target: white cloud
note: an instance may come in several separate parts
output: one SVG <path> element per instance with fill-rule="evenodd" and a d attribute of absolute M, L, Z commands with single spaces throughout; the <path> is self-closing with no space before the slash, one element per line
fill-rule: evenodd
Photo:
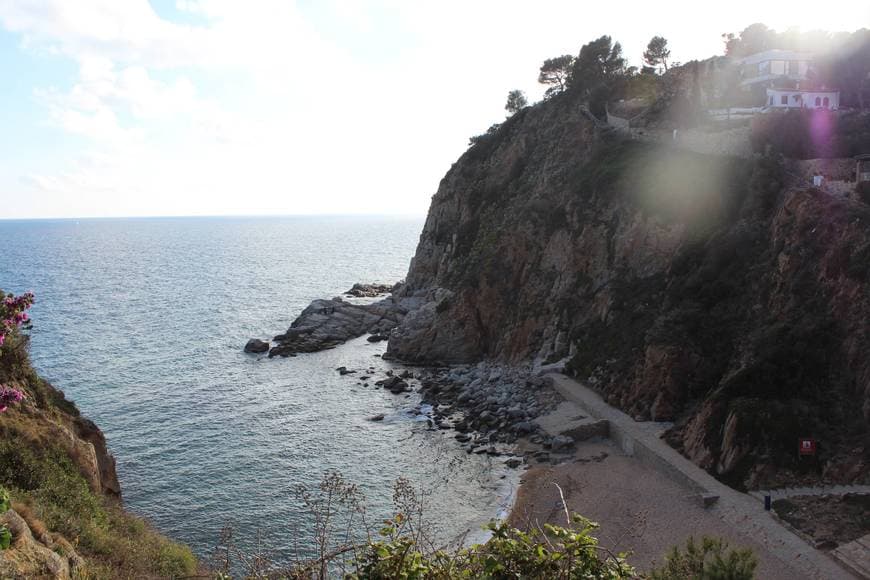
<path fill-rule="evenodd" d="M 49 78 L 33 91 L 54 127 L 87 139 L 87 148 L 69 154 L 60 166 L 44 166 L 27 174 L 41 205 L 21 210 L 36 214 L 100 215 L 424 211 L 442 175 L 465 146 L 467 138 L 504 117 L 501 108 L 508 89 L 522 88 L 534 97 L 542 93 L 534 79 L 543 58 L 577 51 L 582 43 L 607 32 L 625 42 L 626 55 L 636 60 L 652 33 L 668 36 L 678 61 L 719 51 L 719 33 L 748 25 L 747 13 L 764 20 L 760 7 L 745 1 L 709 21 L 683 21 L 680 7 L 649 11 L 646 2 L 624 5 L 622 14 L 643 11 L 643 19 L 615 19 L 578 2 L 512 2 L 443 0 L 437 3 L 391 0 L 369 3 L 329 0 L 323 12 L 341 21 L 343 38 L 330 38 L 291 0 L 178 0 L 174 6 L 196 24 L 176 23 L 160 16 L 146 0 L 0 0 L 0 25 L 19 36 L 26 50 L 72 60 L 79 67 L 76 82 L 59 87 Z M 384 53 L 374 57 L 359 49 L 381 42 Z"/>

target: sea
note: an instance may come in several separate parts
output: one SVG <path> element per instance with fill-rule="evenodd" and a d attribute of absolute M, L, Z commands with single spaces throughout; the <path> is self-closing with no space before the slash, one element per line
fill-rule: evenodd
<path fill-rule="evenodd" d="M 190 545 L 197 555 L 209 562 L 227 529 L 240 551 L 264 553 L 279 565 L 313 550 L 313 516 L 301 490 L 315 493 L 325 474 L 336 471 L 364 495 L 366 524 L 375 528 L 395 511 L 393 489 L 401 477 L 422 501 L 425 517 L 439 543 L 478 537 L 485 522 L 506 512 L 517 481 L 500 458 L 465 453 L 449 432 L 431 428 L 418 395 L 397 396 L 360 380 L 361 373 L 342 376 L 335 369 L 375 370 L 377 376 L 404 368 L 381 359 L 385 343 L 368 343 L 365 336 L 324 352 L 275 359 L 243 353 L 244 343 L 251 337 L 267 338 L 284 332 L 310 300 L 340 295 L 357 282 L 395 283 L 405 276 L 423 225 L 423 217 L 327 217 L 251 217 L 92 219 L 0 221 L 0 288 L 8 292 L 34 291 L 30 352 L 35 368 L 101 428 L 115 457 L 125 506 L 169 536 Z M 384 421 L 369 420 L 384 413 Z"/>

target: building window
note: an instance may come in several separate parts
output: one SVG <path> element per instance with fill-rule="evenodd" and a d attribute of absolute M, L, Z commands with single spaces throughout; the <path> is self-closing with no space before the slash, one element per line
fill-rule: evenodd
<path fill-rule="evenodd" d="M 823 107 L 825 108 L 829 108 L 830 104 L 830 101 L 828 97 L 824 97 L 823 102 Z"/>
<path fill-rule="evenodd" d="M 782 95 L 781 98 L 781 105 L 788 105 L 788 96 L 786 95 Z"/>
<path fill-rule="evenodd" d="M 789 75 L 793 75 L 795 76 L 799 74 L 799 68 L 798 61 L 789 61 L 788 64 L 788 71 Z"/>
<path fill-rule="evenodd" d="M 815 107 L 820 107 L 821 103 L 821 99 L 818 97 L 816 97 L 815 100 Z"/>
<path fill-rule="evenodd" d="M 769 106 L 773 106 L 774 104 L 774 100 L 773 96 L 770 96 L 769 99 Z"/>

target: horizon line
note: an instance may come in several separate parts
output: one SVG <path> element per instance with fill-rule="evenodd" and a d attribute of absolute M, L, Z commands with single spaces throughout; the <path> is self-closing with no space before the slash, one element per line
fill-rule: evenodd
<path fill-rule="evenodd" d="M 65 216 L 43 217 L 14 217 L 10 218 L 0 217 L 0 222 L 27 221 L 63 221 L 86 220 L 110 220 L 114 219 L 121 220 L 150 219 L 203 219 L 226 218 L 270 218 L 305 217 L 309 218 L 326 217 L 381 217 L 386 218 L 390 217 L 399 218 L 425 218 L 428 212 L 420 213 L 304 213 L 294 214 L 290 213 L 284 214 L 196 214 L 182 215 L 178 214 L 154 215 L 125 215 L 103 216 Z"/>

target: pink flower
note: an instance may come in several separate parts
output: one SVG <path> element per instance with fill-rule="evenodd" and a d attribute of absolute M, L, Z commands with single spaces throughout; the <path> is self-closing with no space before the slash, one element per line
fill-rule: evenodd
<path fill-rule="evenodd" d="M 22 391 L 2 385 L 0 385 L 0 412 L 5 412 L 11 404 L 20 402 L 26 397 Z"/>

